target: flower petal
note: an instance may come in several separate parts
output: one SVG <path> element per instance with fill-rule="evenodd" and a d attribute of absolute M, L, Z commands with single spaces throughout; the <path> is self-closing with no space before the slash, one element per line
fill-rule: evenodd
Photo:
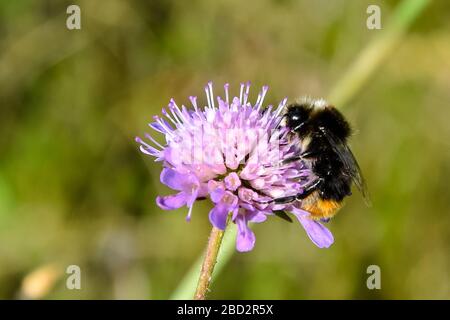
<path fill-rule="evenodd" d="M 317 221 L 310 218 L 310 214 L 303 210 L 296 208 L 293 209 L 292 212 L 297 218 L 302 225 L 306 232 L 307 232 L 308 236 L 314 244 L 320 248 L 328 248 L 334 242 L 334 238 L 331 232 L 325 227 Z"/>
<path fill-rule="evenodd" d="M 183 182 L 186 178 L 186 175 L 178 173 L 178 172 L 172 169 L 168 168 L 163 168 L 160 175 L 160 181 L 172 189 L 180 191 L 183 190 L 184 186 Z"/>
<path fill-rule="evenodd" d="M 241 201 L 248 203 L 251 203 L 253 200 L 258 198 L 258 194 L 254 191 L 248 188 L 242 187 L 241 186 L 238 190 L 238 195 Z"/>
<path fill-rule="evenodd" d="M 263 211 L 255 210 L 250 213 L 247 214 L 247 217 L 248 221 L 255 223 L 261 223 L 267 220 L 267 216 L 266 215 Z"/>
<path fill-rule="evenodd" d="M 242 252 L 247 252 L 252 250 L 255 244 L 256 239 L 254 234 L 252 230 L 248 227 L 247 222 L 244 216 L 240 215 L 239 214 L 236 218 L 236 222 L 238 230 L 236 241 L 236 247 L 237 251 Z"/>
<path fill-rule="evenodd" d="M 224 182 L 219 182 L 214 180 L 210 180 L 208 183 L 208 190 L 210 194 L 211 200 L 215 203 L 216 203 L 220 202 L 225 193 L 225 187 L 223 183 Z"/>
<path fill-rule="evenodd" d="M 228 190 L 235 191 L 241 186 L 241 182 L 236 172 L 231 172 L 229 175 L 224 178 L 225 185 Z"/>
<path fill-rule="evenodd" d="M 158 196 L 156 200 L 157 205 L 161 208 L 165 210 L 170 210 L 177 209 L 185 205 L 190 198 L 191 196 L 183 192 L 174 195 L 164 196 L 162 197 Z"/>
<path fill-rule="evenodd" d="M 228 213 L 228 207 L 223 204 L 219 203 L 210 211 L 209 215 L 209 219 L 212 225 L 221 230 L 225 230 Z"/>

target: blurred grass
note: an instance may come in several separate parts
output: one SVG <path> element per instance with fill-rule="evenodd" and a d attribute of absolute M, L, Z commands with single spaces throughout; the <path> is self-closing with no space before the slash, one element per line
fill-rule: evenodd
<path fill-rule="evenodd" d="M 268 83 L 271 87 L 266 101 L 274 103 L 287 95 L 292 98 L 304 94 L 322 97 L 343 77 L 366 44 L 376 40 L 383 31 L 366 30 L 368 1 L 261 1 L 251 4 L 235 0 L 181 2 L 173 1 L 109 1 L 107 6 L 101 2 L 79 1 L 82 11 L 82 31 L 65 30 L 65 11 L 69 1 L 21 1 L 0 3 L 0 247 L 0 298 L 19 297 L 23 278 L 48 264 L 79 265 L 83 274 L 82 291 L 66 290 L 64 277 L 57 282 L 46 298 L 139 298 L 164 299 L 169 297 L 203 248 L 210 229 L 207 214 L 210 207 L 206 202 L 198 204 L 192 221 L 187 225 L 184 219 L 185 210 L 164 213 L 153 204 L 156 195 L 171 192 L 158 182 L 160 166 L 138 152 L 133 137 L 146 129 L 146 123 L 173 97 L 182 104 L 189 95 L 201 95 L 205 81 L 230 82 L 236 91 L 238 82 L 250 80 L 257 86 Z M 449 84 L 450 64 L 450 5 L 443 1 L 433 1 L 424 11 L 382 65 L 361 89 L 358 99 L 336 98 L 347 101 L 345 112 L 358 132 L 352 144 L 369 184 L 374 206 L 368 210 L 356 194 L 330 226 L 337 240 L 332 249 L 324 251 L 314 248 L 298 225 L 275 220 L 255 226 L 257 242 L 254 252 L 234 255 L 215 283 L 211 298 L 255 298 L 278 299 L 319 298 L 449 298 L 450 196 L 447 181 L 450 173 Z M 365 269 L 370 264 L 379 264 L 382 271 L 382 291 L 367 291 Z M 379 1 L 383 26 L 394 16 L 398 1 Z"/>
<path fill-rule="evenodd" d="M 429 2 L 429 0 L 404 0 L 398 6 L 388 24 L 383 31 L 379 33 L 378 37 L 372 40 L 370 44 L 359 54 L 355 61 L 342 78 L 331 91 L 329 99 L 338 106 L 342 106 L 348 103 L 351 99 L 363 86 L 367 81 L 370 76 L 390 54 L 401 37 L 407 29 L 415 20 L 420 14 Z"/>

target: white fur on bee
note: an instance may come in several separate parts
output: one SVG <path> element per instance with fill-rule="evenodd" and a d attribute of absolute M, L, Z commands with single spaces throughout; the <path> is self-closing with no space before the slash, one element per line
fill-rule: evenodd
<path fill-rule="evenodd" d="M 325 99 L 319 98 L 321 99 L 316 99 L 312 98 L 309 96 L 303 96 L 305 97 L 301 97 L 295 101 L 300 104 L 305 104 L 310 106 L 315 109 L 322 109 L 330 105 L 329 104 Z"/>

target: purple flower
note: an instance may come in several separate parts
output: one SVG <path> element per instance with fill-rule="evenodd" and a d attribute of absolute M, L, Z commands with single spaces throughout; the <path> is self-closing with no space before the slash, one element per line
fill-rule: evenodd
<path fill-rule="evenodd" d="M 272 199 L 295 195 L 302 192 L 305 186 L 316 178 L 306 164 L 301 161 L 280 165 L 281 161 L 301 151 L 299 138 L 290 134 L 285 127 L 277 128 L 281 113 L 286 104 L 286 98 L 275 108 L 271 106 L 263 108 L 263 101 L 269 87 L 264 86 L 253 105 L 248 101 L 250 85 L 241 84 L 239 97 L 230 97 L 227 83 L 224 87 L 226 97 L 214 99 L 212 82 L 205 87 L 207 105 L 202 108 L 198 106 L 196 97 L 189 97 L 192 107 L 178 106 L 172 98 L 167 108 L 162 110 L 164 117 L 154 117 L 154 122 L 149 124 L 151 128 L 165 136 L 165 144 L 160 144 L 146 133 L 147 142 L 138 137 L 136 138 L 142 152 L 164 163 L 160 178 L 161 182 L 177 192 L 173 195 L 157 197 L 157 203 L 162 209 L 170 210 L 188 206 L 187 220 L 191 219 L 192 207 L 197 199 L 209 198 L 214 205 L 209 214 L 209 219 L 212 225 L 224 231 L 229 216 L 238 228 L 236 243 L 237 250 L 243 252 L 252 250 L 255 243 L 255 236 L 248 223 L 259 223 L 264 221 L 277 210 L 292 212 L 297 218 L 314 244 L 321 248 L 328 247 L 333 243 L 333 237 L 330 231 L 317 221 L 312 219 L 309 213 L 301 209 L 301 201 L 287 204 L 273 204 Z"/>

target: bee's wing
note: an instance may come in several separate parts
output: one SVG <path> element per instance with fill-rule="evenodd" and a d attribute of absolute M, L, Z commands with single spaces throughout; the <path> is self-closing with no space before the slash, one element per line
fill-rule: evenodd
<path fill-rule="evenodd" d="M 347 144 L 343 141 L 334 135 L 323 128 L 320 129 L 329 142 L 333 149 L 339 157 L 344 165 L 346 173 L 350 176 L 357 187 L 361 193 L 367 205 L 370 206 L 371 204 L 370 198 L 368 193 L 366 184 L 360 168 L 352 152 Z"/>

